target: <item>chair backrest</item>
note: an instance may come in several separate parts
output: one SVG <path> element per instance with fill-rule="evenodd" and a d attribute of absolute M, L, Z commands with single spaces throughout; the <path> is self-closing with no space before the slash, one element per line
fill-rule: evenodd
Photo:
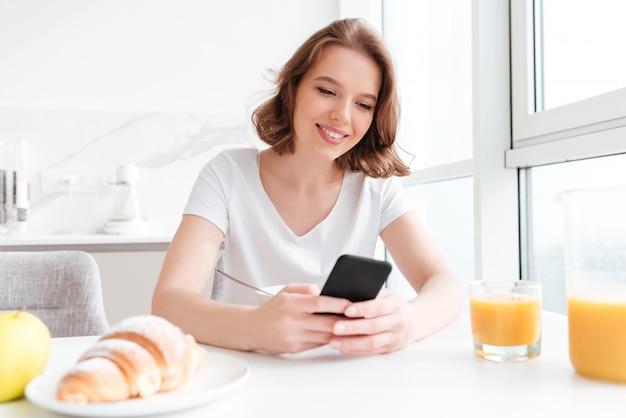
<path fill-rule="evenodd" d="M 38 316 L 48 327 L 53 337 L 99 335 L 105 332 L 109 326 L 105 315 L 99 269 L 96 260 L 88 253 L 81 251 L 14 251 L 0 252 L 0 311 L 17 310 L 24 306 L 30 312 Z"/>

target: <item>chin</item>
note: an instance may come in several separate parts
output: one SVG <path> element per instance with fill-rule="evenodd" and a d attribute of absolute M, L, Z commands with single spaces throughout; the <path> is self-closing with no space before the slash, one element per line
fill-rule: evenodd
<path fill-rule="evenodd" d="M 322 152 L 318 154 L 320 157 L 330 162 L 333 162 L 340 157 L 346 153 L 348 151 L 344 151 L 330 150 L 325 151 L 327 152 Z"/>

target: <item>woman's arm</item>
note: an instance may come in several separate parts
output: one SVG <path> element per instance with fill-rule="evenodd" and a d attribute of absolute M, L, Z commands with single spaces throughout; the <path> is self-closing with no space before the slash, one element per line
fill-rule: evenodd
<path fill-rule="evenodd" d="M 339 321 L 334 329 L 335 337 L 330 341 L 331 346 L 345 353 L 359 355 L 390 352 L 402 348 L 443 328 L 459 314 L 462 306 L 462 292 L 458 281 L 438 250 L 432 239 L 415 212 L 410 212 L 395 220 L 382 231 L 381 237 L 401 273 L 419 295 L 407 302 L 397 294 L 386 289 L 374 300 L 356 303 L 347 308 L 345 315 L 355 319 Z"/>
<path fill-rule="evenodd" d="M 164 317 L 194 336 L 201 343 L 241 350 L 261 350 L 274 353 L 297 352 L 327 344 L 331 337 L 336 317 L 311 314 L 315 312 L 342 312 L 349 301 L 334 298 L 318 298 L 319 289 L 305 285 L 288 285 L 284 290 L 261 307 L 254 307 L 222 303 L 202 295 L 202 291 L 212 272 L 223 237 L 221 230 L 207 220 L 194 215 L 185 215 L 169 247 L 152 299 L 152 313 Z"/>
<path fill-rule="evenodd" d="M 152 299 L 152 313 L 166 318 L 190 333 L 200 342 L 221 346 L 242 349 L 246 348 L 242 340 L 238 335 L 243 319 L 250 311 L 250 307 L 220 304 L 203 295 L 202 291 L 213 271 L 223 237 L 222 231 L 209 221 L 194 215 L 185 215 L 168 249 Z"/>
<path fill-rule="evenodd" d="M 458 280 L 447 264 L 427 230 L 421 222 L 415 212 L 411 212 L 402 216 L 393 222 L 381 233 L 381 237 L 399 270 L 413 288 L 419 294 L 409 302 L 415 307 L 414 315 L 414 321 L 411 325 L 412 341 L 416 341 L 441 329 L 457 317 L 461 310 L 463 301 L 461 288 Z"/>

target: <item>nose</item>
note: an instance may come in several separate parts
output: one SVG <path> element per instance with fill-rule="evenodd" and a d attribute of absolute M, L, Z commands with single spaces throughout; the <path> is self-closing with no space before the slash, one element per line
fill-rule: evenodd
<path fill-rule="evenodd" d="M 347 124 L 350 120 L 350 104 L 346 101 L 337 101 L 335 105 L 330 114 L 331 119 L 335 120 L 342 124 Z"/>

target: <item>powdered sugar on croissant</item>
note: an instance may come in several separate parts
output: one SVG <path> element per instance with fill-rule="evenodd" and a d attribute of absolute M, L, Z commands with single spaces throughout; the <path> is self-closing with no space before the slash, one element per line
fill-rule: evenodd
<path fill-rule="evenodd" d="M 163 318 L 151 315 L 129 317 L 113 327 L 99 339 L 97 343 L 82 355 L 73 369 L 68 372 L 59 383 L 57 391 L 57 399 L 77 403 L 118 401 L 136 397 L 145 397 L 160 392 L 169 391 L 179 388 L 202 363 L 205 356 L 204 350 L 198 346 L 193 337 Z"/>

